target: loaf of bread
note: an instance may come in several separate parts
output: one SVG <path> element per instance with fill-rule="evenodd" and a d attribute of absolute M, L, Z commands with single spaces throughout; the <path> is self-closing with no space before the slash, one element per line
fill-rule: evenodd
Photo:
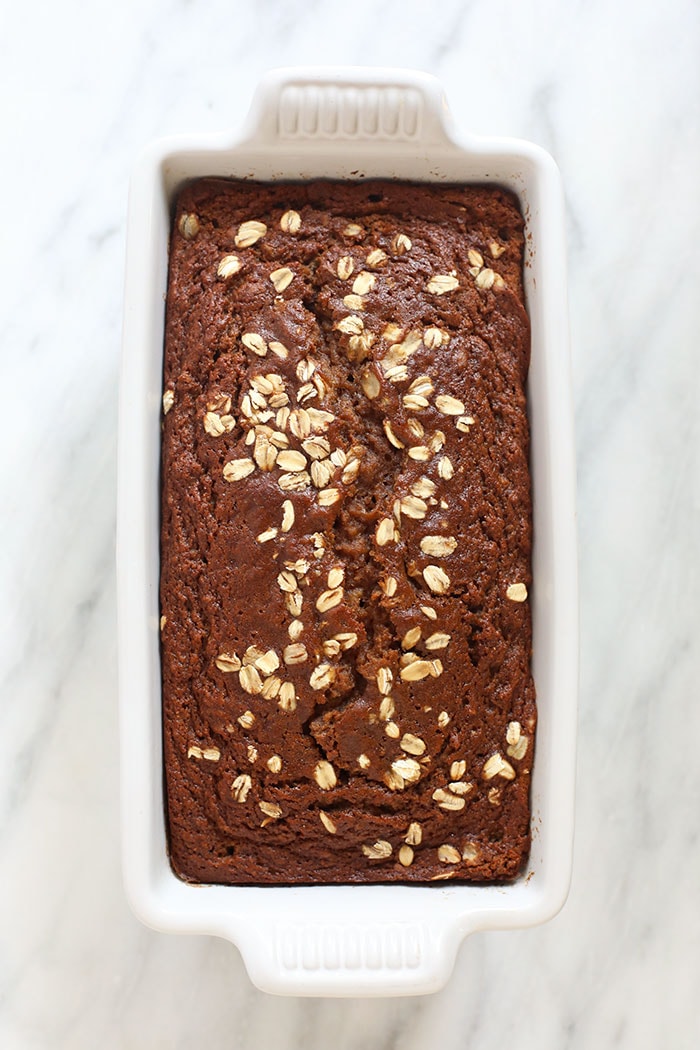
<path fill-rule="evenodd" d="M 529 357 L 529 327 L 522 286 L 524 225 L 515 197 L 499 188 L 380 182 L 249 183 L 205 178 L 181 191 L 174 216 L 167 298 L 163 404 L 161 614 L 164 751 L 169 847 L 173 869 L 183 879 L 211 883 L 305 883 L 512 879 L 524 870 L 530 843 L 529 791 L 536 713 L 530 658 L 531 507 L 525 386 Z"/>

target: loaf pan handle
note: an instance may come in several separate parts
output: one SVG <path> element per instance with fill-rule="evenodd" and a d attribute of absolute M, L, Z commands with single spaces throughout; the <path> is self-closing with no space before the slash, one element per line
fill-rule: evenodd
<path fill-rule="evenodd" d="M 425 994 L 439 990 L 448 980 L 453 968 L 460 937 L 447 923 L 403 920 L 307 921 L 279 917 L 271 922 L 257 920 L 254 926 L 238 929 L 229 936 L 238 944 L 251 980 L 261 990 L 274 994 L 312 996 L 385 996 Z"/>
<path fill-rule="evenodd" d="M 315 68 L 286 68 L 271 71 L 262 78 L 255 93 L 246 124 L 246 137 L 258 147 L 274 147 L 284 143 L 362 142 L 363 146 L 374 142 L 384 151 L 390 143 L 392 149 L 410 150 L 420 146 L 451 141 L 451 118 L 440 83 L 430 75 L 410 70 L 363 67 L 319 67 Z"/>

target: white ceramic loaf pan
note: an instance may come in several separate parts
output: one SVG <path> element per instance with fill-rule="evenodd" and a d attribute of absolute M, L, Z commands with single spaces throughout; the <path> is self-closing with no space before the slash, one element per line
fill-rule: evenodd
<path fill-rule="evenodd" d="M 528 927 L 553 917 L 566 899 L 571 871 L 577 679 L 577 600 L 574 462 L 565 271 L 564 208 L 559 173 L 549 154 L 526 142 L 456 135 L 439 84 L 428 75 L 402 70 L 359 68 L 284 69 L 267 75 L 258 88 L 242 135 L 189 136 L 156 143 L 141 157 L 133 176 L 129 206 L 126 290 L 120 412 L 118 545 L 123 863 L 126 888 L 133 909 L 144 922 L 161 931 L 216 934 L 237 944 L 254 984 L 265 991 L 301 995 L 397 995 L 434 992 L 448 980 L 461 939 L 477 930 Z M 532 786 L 532 849 L 528 868 L 515 883 L 505 886 L 458 885 L 263 887 L 191 886 L 179 880 L 170 869 L 166 847 L 163 789 L 159 649 L 159 453 L 164 315 L 171 208 L 176 191 L 187 181 L 205 175 L 262 180 L 383 177 L 410 180 L 495 183 L 511 188 L 519 197 L 527 224 L 526 293 L 532 328 L 532 357 L 529 382 L 534 512 L 533 660 L 539 715 Z"/>

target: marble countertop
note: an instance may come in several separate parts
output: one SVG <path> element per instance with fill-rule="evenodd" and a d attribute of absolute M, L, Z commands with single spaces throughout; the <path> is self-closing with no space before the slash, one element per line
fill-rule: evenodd
<path fill-rule="evenodd" d="M 1 626 L 0 1043 L 6 1050 L 61 1050 L 189 1047 L 294 1050 L 399 1050 L 513 1047 L 519 1050 L 686 1048 L 700 1045 L 700 853 L 699 670 L 700 392 L 698 241 L 700 237 L 700 8 L 694 0 L 558 2 L 554 0 L 354 3 L 127 0 L 122 3 L 14 5 L 5 12 L 2 48 L 4 162 L 0 171 L 3 212 L 0 315 L 3 335 Z M 272 998 L 251 987 L 236 949 L 220 940 L 159 935 L 141 926 L 125 904 L 119 867 L 114 559 L 116 411 L 127 181 L 134 157 L 145 142 L 163 134 L 239 127 L 258 76 L 270 66 L 319 62 L 413 66 L 441 77 L 459 127 L 533 139 L 555 155 L 566 183 L 579 484 L 582 659 L 576 848 L 572 892 L 561 916 L 538 930 L 473 935 L 461 948 L 453 978 L 443 992 L 426 998 L 345 1001 Z"/>

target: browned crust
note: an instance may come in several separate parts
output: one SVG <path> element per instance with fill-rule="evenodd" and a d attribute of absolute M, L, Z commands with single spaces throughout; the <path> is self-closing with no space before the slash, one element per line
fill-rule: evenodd
<path fill-rule="evenodd" d="M 183 879 L 226 883 L 365 882 L 441 879 L 508 880 L 520 873 L 529 849 L 529 787 L 535 720 L 529 603 L 507 598 L 510 584 L 530 585 L 531 516 L 525 383 L 529 354 L 529 329 L 522 292 L 523 222 L 514 197 L 500 189 L 384 183 L 247 184 L 207 179 L 186 187 L 177 203 L 171 246 L 164 371 L 167 411 L 163 423 L 161 588 L 164 743 L 170 855 L 175 870 Z M 278 466 L 227 482 L 223 466 L 254 454 L 246 440 L 251 378 L 262 376 L 263 412 L 270 411 L 267 375 L 290 409 L 320 408 L 335 417 L 319 435 L 348 457 L 323 487 L 339 491 L 337 501 L 324 506 L 313 483 L 298 491 L 282 491 Z M 294 686 L 295 710 L 244 689 L 239 673 L 216 666 L 222 652 L 243 658 L 248 646 L 275 652 L 282 666 L 273 674 Z M 421 636 L 403 643 L 431 668 L 415 681 L 401 679 L 402 638 L 420 626 Z M 259 356 L 240 342 L 246 332 L 286 346 L 288 357 Z M 277 578 L 287 572 L 304 600 L 300 616 L 292 616 Z M 362 318 L 362 331 L 377 337 L 369 347 L 336 327 L 347 316 Z M 286 422 L 273 418 L 260 423 L 286 435 L 291 450 L 313 458 Z M 454 537 L 455 550 L 434 555 L 420 549 L 425 536 Z M 268 229 L 253 245 L 241 246 L 240 226 L 253 219 Z M 333 568 L 344 570 L 340 598 L 323 598 Z M 380 335 L 389 323 L 402 329 L 405 356 Z M 309 682 L 317 665 L 329 665 L 334 681 L 316 690 Z M 304 663 L 284 664 L 284 649 L 294 641 L 308 652 Z M 408 370 L 403 382 L 385 376 L 388 353 Z M 431 279 L 455 274 L 459 286 L 440 295 Z M 357 635 L 355 644 L 336 653 L 329 642 L 336 634 Z M 280 227 L 281 216 L 292 209 L 301 217 L 297 233 Z M 226 256 L 237 256 L 241 269 L 225 278 L 217 272 Z M 420 376 L 431 378 L 417 389 L 429 404 L 403 400 Z M 428 328 L 448 335 L 447 346 L 425 345 Z M 344 302 L 360 272 L 375 275 L 358 282 L 361 302 Z M 355 272 L 345 281 L 338 276 L 338 262 L 351 256 Z M 432 593 L 422 572 L 440 588 L 443 579 L 430 565 L 447 573 L 446 594 Z M 285 499 L 294 504 L 294 525 L 282 532 Z M 446 648 L 425 647 L 435 633 L 451 636 Z M 409 458 L 410 446 L 428 447 L 427 460 Z M 295 640 L 287 632 L 296 617 L 305 627 Z M 378 586 L 391 576 L 397 585 L 390 597 Z M 309 400 L 296 400 L 305 382 L 311 383 Z M 278 532 L 263 543 L 256 538 L 272 527 Z M 434 621 L 420 611 L 421 604 L 436 610 Z M 383 708 L 380 686 L 392 694 Z M 397 770 L 408 778 L 398 790 Z"/>

